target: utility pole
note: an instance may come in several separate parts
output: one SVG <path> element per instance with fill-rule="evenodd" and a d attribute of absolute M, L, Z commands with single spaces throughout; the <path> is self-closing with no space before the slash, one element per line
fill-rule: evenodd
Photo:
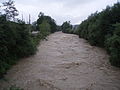
<path fill-rule="evenodd" d="M 31 24 L 31 17 L 29 13 L 29 24 Z"/>
<path fill-rule="evenodd" d="M 29 27 L 29 33 L 31 33 L 31 24 L 30 26 L 31 22 L 31 17 L 29 13 L 29 19 L 28 23 Z"/>
<path fill-rule="evenodd" d="M 22 15 L 22 22 L 23 20 L 23 13 Z"/>

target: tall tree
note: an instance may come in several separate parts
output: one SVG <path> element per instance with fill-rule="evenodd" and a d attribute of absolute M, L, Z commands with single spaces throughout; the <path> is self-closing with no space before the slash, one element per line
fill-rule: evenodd
<path fill-rule="evenodd" d="M 3 3 L 4 8 L 5 6 L 4 12 L 5 10 L 6 18 L 7 20 L 11 20 L 11 19 L 15 20 L 15 16 L 18 16 L 18 10 L 16 8 L 13 0 L 9 0 L 9 1 Z"/>
<path fill-rule="evenodd" d="M 72 24 L 71 26 L 70 21 L 68 21 L 64 22 L 61 26 L 62 30 L 62 32 L 67 33 L 72 29 Z"/>
<path fill-rule="evenodd" d="M 39 25 L 43 23 L 45 20 L 49 25 L 50 23 L 50 32 L 53 33 L 56 31 L 57 31 L 57 26 L 55 20 L 53 19 L 49 16 L 44 15 L 44 13 L 40 12 L 38 16 L 39 17 L 37 21 L 37 29 L 39 29 Z"/>

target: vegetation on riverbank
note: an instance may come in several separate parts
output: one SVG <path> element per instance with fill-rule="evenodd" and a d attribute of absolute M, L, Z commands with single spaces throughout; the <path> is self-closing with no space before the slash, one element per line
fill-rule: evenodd
<path fill-rule="evenodd" d="M 93 45 L 103 47 L 107 50 L 110 56 L 110 60 L 111 64 L 115 66 L 120 67 L 120 3 L 116 3 L 113 7 L 107 6 L 107 8 L 100 12 L 94 12 L 96 13 L 90 15 L 87 19 L 82 22 L 77 29 L 78 30 L 74 30 L 74 27 L 69 23 L 71 22 L 64 22 L 61 26 L 57 26 L 55 20 L 53 19 L 49 16 L 44 15 L 44 13 L 40 12 L 39 16 L 38 14 L 38 19 L 32 24 L 27 24 L 22 20 L 17 19 L 15 18 L 18 14 L 18 12 L 14 5 L 14 2 L 11 0 L 7 1 L 9 2 L 4 2 L 3 4 L 4 10 L 3 8 L 4 13 L 0 12 L 0 79 L 5 74 L 7 70 L 21 58 L 27 57 L 36 53 L 37 47 L 37 46 L 41 40 L 46 39 L 46 37 L 50 34 L 62 29 L 62 32 L 66 33 L 70 33 L 79 35 L 80 38 L 84 38 L 89 41 L 91 45 Z M 38 32 L 35 34 L 31 33 L 33 32 Z"/>
<path fill-rule="evenodd" d="M 106 48 L 106 49 L 108 52 L 110 56 L 110 63 L 115 66 L 120 67 L 120 3 L 117 3 L 112 6 L 113 7 L 107 6 L 104 10 L 100 12 L 96 12 L 93 14 L 92 14 L 85 20 L 79 25 L 78 29 L 77 29 L 75 34 L 78 34 L 80 38 L 84 38 L 89 41 L 91 45 L 99 46 L 102 47 Z M 68 33 L 72 33 L 66 30 L 70 28 L 68 27 L 69 28 L 65 29 L 66 31 L 63 32 Z M 67 24 L 66 26 L 68 26 Z"/>
<path fill-rule="evenodd" d="M 54 33 L 57 29 L 56 30 L 57 26 L 54 20 L 50 16 L 46 16 L 42 13 L 39 14 L 39 17 L 37 21 L 31 25 L 30 23 L 28 24 L 27 24 L 23 21 L 15 18 L 18 14 L 18 12 L 14 5 L 14 2 L 12 0 L 8 0 L 10 1 L 3 3 L 3 7 L 6 7 L 6 9 L 4 9 L 4 13 L 0 12 L 0 78 L 2 78 L 5 73 L 6 75 L 6 71 L 21 58 L 27 57 L 36 53 L 37 47 L 38 43 L 39 45 L 40 40 L 45 39 L 50 33 Z M 35 31 L 39 32 L 37 34 L 33 34 L 31 33 Z"/>

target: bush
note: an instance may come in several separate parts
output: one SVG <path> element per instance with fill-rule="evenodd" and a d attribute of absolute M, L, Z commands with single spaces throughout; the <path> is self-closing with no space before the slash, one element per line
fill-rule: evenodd
<path fill-rule="evenodd" d="M 107 38 L 106 42 L 105 42 L 108 53 L 109 51 L 110 57 L 110 61 L 112 65 L 120 67 L 120 24 L 116 24 L 115 29 L 112 36 Z"/>
<path fill-rule="evenodd" d="M 50 28 L 50 24 L 48 23 L 46 22 L 48 21 L 44 21 L 39 25 L 40 31 L 40 33 L 42 37 L 40 38 L 44 39 L 50 34 L 51 30 Z"/>
<path fill-rule="evenodd" d="M 106 47 L 107 50 L 110 55 L 110 60 L 111 64 L 115 66 L 120 67 L 120 59 L 119 61 L 120 55 L 120 46 L 119 48 L 120 44 L 120 24 L 116 24 L 116 23 L 120 23 L 120 3 L 119 3 L 115 4 L 115 5 L 111 7 L 107 6 L 107 8 L 103 10 L 104 11 L 98 13 L 98 12 L 95 13 L 90 15 L 87 20 L 84 21 L 80 24 L 78 29 L 79 33 L 79 37 L 84 38 L 89 41 L 91 45 L 94 45 L 102 47 Z"/>
<path fill-rule="evenodd" d="M 68 23 L 67 21 L 65 22 L 61 25 L 62 32 L 65 33 L 72 33 L 72 25 L 70 24 L 70 20 Z"/>
<path fill-rule="evenodd" d="M 53 19 L 49 16 L 44 15 L 44 13 L 40 12 L 39 17 L 37 21 L 37 29 L 39 30 L 40 29 L 39 26 L 41 24 L 44 22 L 47 22 L 48 23 L 50 27 L 49 26 L 50 30 L 50 33 L 53 33 L 57 31 L 57 26 L 54 19 Z"/>
<path fill-rule="evenodd" d="M 27 25 L 23 22 L 21 23 L 17 23 L 9 21 L 7 21 L 5 16 L 0 16 L 0 23 L 1 21 L 0 26 L 0 76 L 1 78 L 11 66 L 12 65 L 16 63 L 16 61 L 20 59 L 21 58 L 26 57 L 35 53 L 36 49 L 36 48 L 33 42 L 30 34 L 29 33 Z"/>

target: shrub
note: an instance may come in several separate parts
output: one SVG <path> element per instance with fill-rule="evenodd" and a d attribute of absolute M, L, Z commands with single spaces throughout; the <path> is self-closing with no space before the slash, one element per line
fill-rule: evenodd
<path fill-rule="evenodd" d="M 118 24 L 116 24 L 115 29 L 113 32 L 113 35 L 112 36 L 107 38 L 106 42 L 105 42 L 108 53 L 109 51 L 110 57 L 110 61 L 112 65 L 120 67 L 120 23 Z"/>
<path fill-rule="evenodd" d="M 119 25 L 120 21 L 120 3 L 119 3 L 115 4 L 115 5 L 111 7 L 107 6 L 107 8 L 102 11 L 98 13 L 98 12 L 95 13 L 90 15 L 87 20 L 84 21 L 80 24 L 78 29 L 79 33 L 79 37 L 84 38 L 89 41 L 91 45 L 94 45 L 102 47 L 106 47 L 107 50 L 110 55 L 110 60 L 111 64 L 115 66 L 120 67 L 120 46 L 119 48 L 120 44 L 120 23 Z M 117 23 L 119 24 L 116 24 Z M 113 25 L 114 24 L 116 25 Z"/>
<path fill-rule="evenodd" d="M 0 16 L 0 23 L 1 21 L 0 26 L 0 76 L 1 78 L 11 66 L 12 65 L 16 63 L 16 61 L 20 59 L 21 58 L 26 57 L 35 53 L 36 49 L 36 48 L 33 42 L 30 34 L 29 33 L 28 28 L 26 24 L 22 22 L 23 23 L 17 23 L 9 21 L 7 21 L 5 16 Z"/>

